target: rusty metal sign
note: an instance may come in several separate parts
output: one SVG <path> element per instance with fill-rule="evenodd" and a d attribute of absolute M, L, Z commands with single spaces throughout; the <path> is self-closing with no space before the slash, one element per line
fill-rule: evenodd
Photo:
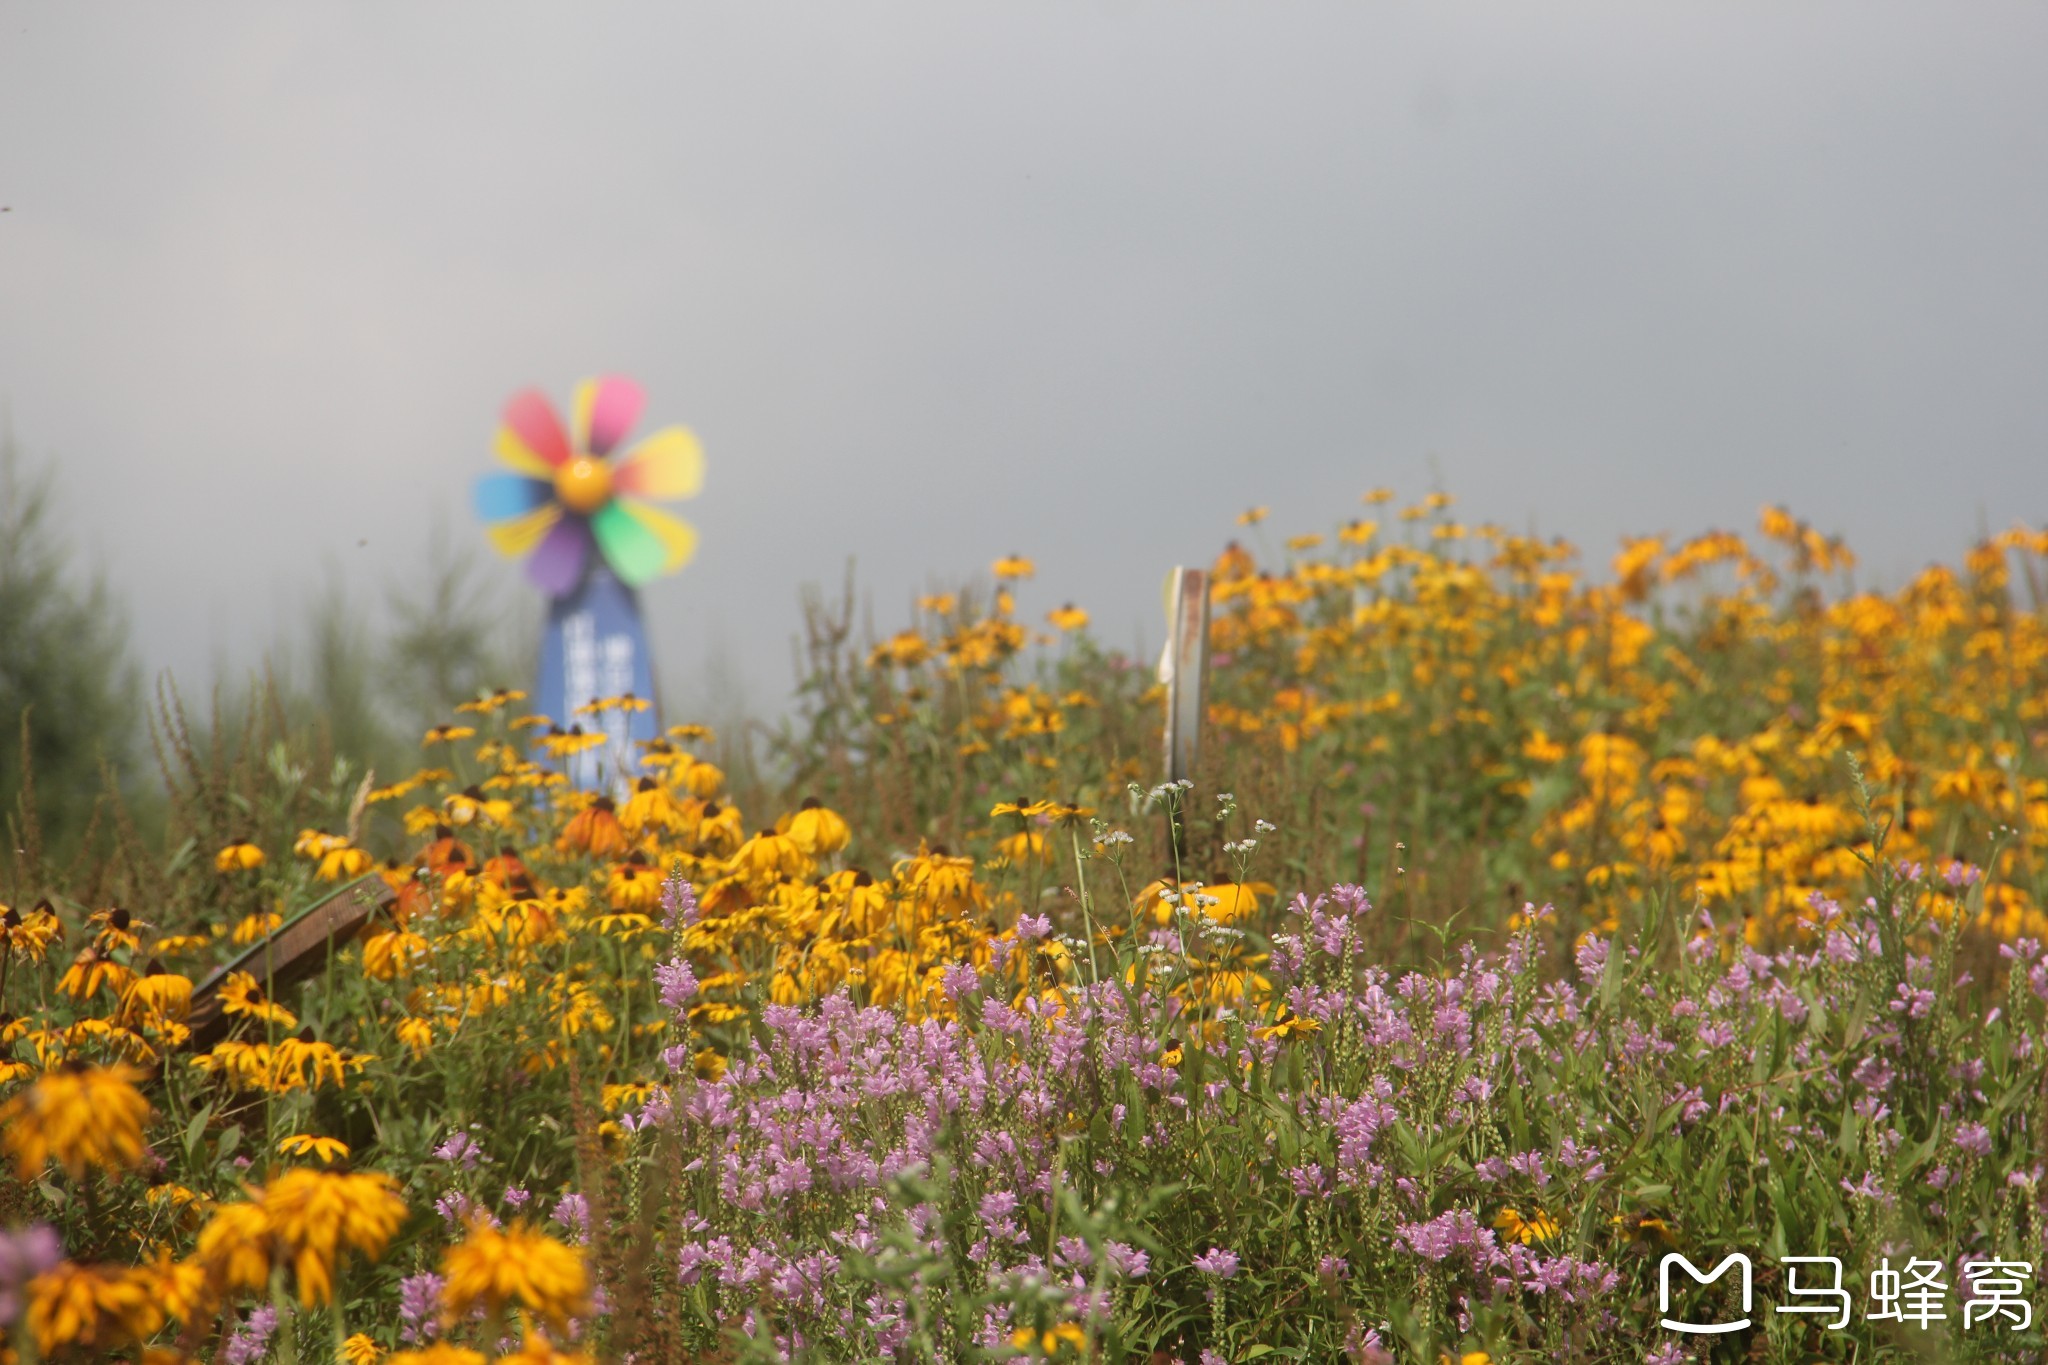
<path fill-rule="evenodd" d="M 1163 752 L 1166 781 L 1186 780 L 1194 775 L 1205 705 L 1204 698 L 1208 650 L 1209 608 L 1207 574 L 1203 569 L 1175 568 L 1168 584 L 1169 633 L 1159 668 L 1159 679 L 1167 691 Z"/>

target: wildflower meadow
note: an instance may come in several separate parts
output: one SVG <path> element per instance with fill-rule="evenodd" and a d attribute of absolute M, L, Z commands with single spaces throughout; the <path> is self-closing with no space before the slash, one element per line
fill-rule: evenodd
<path fill-rule="evenodd" d="M 421 735 L 416 771 L 376 771 L 265 705 L 213 714 L 162 688 L 152 726 L 169 811 L 160 837 L 103 802 L 100 853 L 69 861 L 41 851 L 31 772 L 0 872 L 0 1323 L 8 1359 L 471 1365 L 587 1361 L 1632 1362 L 2041 1361 L 2048 1202 L 2048 532 L 2005 531 L 1888 592 L 1857 589 L 1850 548 L 1773 507 L 1754 533 L 1629 539 L 1611 561 L 1374 491 L 1344 524 L 1282 540 L 1253 508 L 1211 562 L 1206 725 L 1194 774 L 1164 781 L 1156 669 L 1092 635 L 1086 605 L 1037 600 L 1031 559 L 1006 555 L 871 636 L 848 599 L 810 598 L 793 718 L 747 735 L 673 718 L 630 767 L 577 791 L 563 769 L 651 699 L 622 693 L 569 716 L 535 715 L 520 677 L 478 690 Z M 339 928 L 287 948 L 295 924 Z"/>

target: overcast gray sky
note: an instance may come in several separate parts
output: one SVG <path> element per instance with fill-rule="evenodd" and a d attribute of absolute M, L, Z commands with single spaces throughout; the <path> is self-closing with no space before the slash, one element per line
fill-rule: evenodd
<path fill-rule="evenodd" d="M 564 401 L 580 376 L 618 370 L 644 382 L 651 420 L 694 426 L 709 453 L 698 562 L 646 596 L 667 679 L 690 691 L 710 654 L 727 656 L 772 711 L 785 690 L 798 584 L 836 578 L 851 555 L 887 629 L 931 575 L 963 577 L 1012 549 L 1039 559 L 1027 611 L 1079 600 L 1114 640 L 1158 635 L 1160 577 L 1174 561 L 1206 562 L 1246 504 L 1271 503 L 1275 537 L 1342 522 L 1375 483 L 1418 495 L 1438 476 L 1467 515 L 1571 536 L 1606 556 L 1619 533 L 1750 525 L 1772 499 L 1850 537 L 1878 578 L 1957 555 L 1980 524 L 2048 518 L 2048 5 L 1830 4 L 1093 3 L 59 5 L 0 2 L 0 400 L 25 451 L 58 461 L 75 525 L 129 604 L 144 662 L 192 678 L 257 648 L 333 562 L 365 601 L 410 565 L 436 512 L 481 544 L 466 505 L 505 397 L 532 382 Z"/>

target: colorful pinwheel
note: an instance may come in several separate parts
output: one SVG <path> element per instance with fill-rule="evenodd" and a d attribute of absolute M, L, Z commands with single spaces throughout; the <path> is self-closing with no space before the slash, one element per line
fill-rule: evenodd
<path fill-rule="evenodd" d="M 620 581 L 634 588 L 685 565 L 695 552 L 695 528 L 641 499 L 687 499 L 700 491 L 704 458 L 696 438 L 683 427 L 662 428 L 614 458 L 641 411 L 645 397 L 637 384 L 620 376 L 583 381 L 576 391 L 570 439 L 545 395 L 525 389 L 507 404 L 496 440 L 496 454 L 516 473 L 485 475 L 475 485 L 475 506 L 494 544 L 510 558 L 530 555 L 526 567 L 529 578 L 551 597 L 566 597 L 581 584 L 594 545 Z"/>

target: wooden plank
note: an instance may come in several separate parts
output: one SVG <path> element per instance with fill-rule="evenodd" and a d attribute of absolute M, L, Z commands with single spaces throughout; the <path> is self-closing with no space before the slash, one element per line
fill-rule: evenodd
<path fill-rule="evenodd" d="M 1167 782 L 1193 778 L 1198 758 L 1200 734 L 1204 715 L 1209 622 L 1209 597 L 1206 571 L 1176 567 L 1169 586 L 1170 633 L 1160 672 L 1167 691 L 1163 762 Z"/>
<path fill-rule="evenodd" d="M 247 972 L 264 985 L 265 994 L 274 998 L 278 990 L 317 973 L 324 967 L 332 950 L 350 942 L 376 912 L 395 904 L 396 896 L 380 877 L 373 874 L 342 887 L 319 900 L 215 970 L 195 986 L 188 1023 L 191 1030 L 190 1046 L 197 1050 L 210 1049 L 226 1036 L 231 1022 L 222 1007 L 220 992 L 230 972 Z"/>

